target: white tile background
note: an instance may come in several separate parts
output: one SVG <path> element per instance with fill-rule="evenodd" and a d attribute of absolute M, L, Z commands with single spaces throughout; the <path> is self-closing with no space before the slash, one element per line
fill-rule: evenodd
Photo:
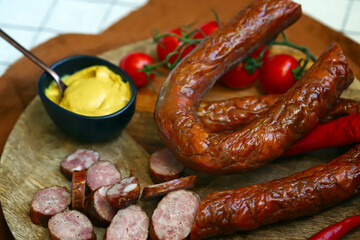
<path fill-rule="evenodd" d="M 25 47 L 29 49 L 59 34 L 71 32 L 97 34 L 132 11 L 146 4 L 148 0 L 0 0 L 0 28 L 1 28 Z M 303 12 L 322 22 L 328 26 L 338 31 L 342 32 L 360 44 L 360 0 L 294 0 L 302 5 Z M 22 56 L 19 52 L 2 39 L 0 39 L 0 75 L 3 74 L 9 65 Z"/>

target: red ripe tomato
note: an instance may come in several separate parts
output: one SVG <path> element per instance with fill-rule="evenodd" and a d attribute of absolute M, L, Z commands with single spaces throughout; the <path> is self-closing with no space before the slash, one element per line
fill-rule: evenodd
<path fill-rule="evenodd" d="M 220 81 L 225 85 L 232 88 L 245 88 L 253 84 L 256 80 L 258 76 L 259 71 L 257 68 L 252 75 L 246 70 L 244 68 L 244 61 L 237 65 L 237 66 L 226 73 L 221 77 Z"/>
<path fill-rule="evenodd" d="M 194 35 L 194 38 L 197 39 L 201 39 L 206 37 L 207 36 L 211 35 L 212 33 L 219 29 L 219 26 L 217 21 L 212 21 L 203 24 L 198 27 L 201 31 L 196 31 Z M 206 35 L 206 36 L 203 35 L 203 32 Z"/>
<path fill-rule="evenodd" d="M 253 74 L 251 74 L 245 69 L 244 68 L 244 62 L 242 62 L 234 68 L 230 70 L 221 77 L 220 82 L 227 86 L 227 87 L 234 88 L 245 88 L 250 86 L 251 85 L 255 82 L 259 75 L 259 69 L 256 69 Z M 257 58 L 266 45 L 263 45 L 254 51 L 251 55 L 253 58 Z M 262 59 L 265 60 L 268 56 L 269 52 L 267 49 L 264 54 Z"/>
<path fill-rule="evenodd" d="M 289 55 L 283 54 L 275 55 L 265 60 L 260 70 L 259 75 L 260 82 L 265 91 L 271 94 L 276 94 L 285 93 L 290 87 L 294 85 L 296 81 L 292 72 L 291 69 L 296 69 L 298 62 L 295 58 Z"/>
<path fill-rule="evenodd" d="M 127 55 L 120 61 L 119 66 L 121 68 L 131 77 L 137 87 L 140 87 L 148 84 L 148 79 L 145 72 L 142 72 L 138 70 L 142 69 L 145 65 L 154 63 L 154 59 L 150 56 L 144 53 L 139 52 L 135 52 Z M 154 79 L 155 74 L 150 74 L 150 80 Z"/>
<path fill-rule="evenodd" d="M 162 38 L 161 38 L 157 45 L 156 51 L 157 51 L 158 58 L 162 61 L 166 58 L 168 54 L 174 51 L 179 46 L 183 44 L 183 42 L 178 40 L 176 37 L 172 36 L 166 36 Z M 193 45 L 188 45 L 184 50 L 181 56 L 180 55 L 180 59 L 184 58 L 195 46 Z M 181 30 L 182 29 L 178 28 L 170 31 L 170 33 L 177 34 L 175 35 L 181 36 Z M 169 60 L 169 61 L 172 65 L 176 60 L 178 58 L 178 54 L 174 54 Z M 179 51 L 180 52 L 183 48 L 180 48 Z"/>

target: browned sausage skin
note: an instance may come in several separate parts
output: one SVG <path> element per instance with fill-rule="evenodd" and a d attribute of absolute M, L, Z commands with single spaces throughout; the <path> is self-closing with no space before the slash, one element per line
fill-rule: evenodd
<path fill-rule="evenodd" d="M 299 5 L 287 0 L 275 1 L 256 1 L 242 11 L 226 25 L 202 42 L 171 72 L 163 85 L 159 95 L 155 111 L 155 117 L 161 138 L 165 144 L 179 160 L 189 167 L 197 170 L 217 174 L 223 174 L 254 170 L 282 155 L 288 146 L 314 128 L 325 115 L 334 105 L 343 89 L 349 86 L 353 79 L 352 73 L 340 48 L 337 44 L 332 44 L 306 74 L 283 96 L 269 109 L 267 116 L 263 116 L 243 129 L 232 133 L 212 133 L 202 125 L 197 116 L 197 108 L 202 98 L 222 73 L 237 63 L 236 59 L 242 60 L 249 55 L 252 51 L 272 38 L 280 31 L 295 21 L 302 13 Z"/>
<path fill-rule="evenodd" d="M 198 112 L 198 116 L 205 128 L 212 132 L 220 132 L 229 130 L 240 129 L 244 127 L 257 119 L 267 112 L 272 105 L 282 96 L 280 95 L 266 95 L 262 96 L 250 96 L 210 102 L 203 102 L 199 105 Z M 339 117 L 360 112 L 360 103 L 350 99 L 339 99 L 334 107 L 330 111 L 320 122 L 327 122 Z"/>
<path fill-rule="evenodd" d="M 235 190 L 217 192 L 210 194 L 201 202 L 191 234 L 191 239 L 200 239 L 220 234 L 228 234 L 238 231 L 243 231 L 255 229 L 263 225 L 274 223 L 279 221 L 312 215 L 324 209 L 334 205 L 344 200 L 357 193 L 360 185 L 360 144 L 356 146 L 341 156 L 326 164 L 320 165 L 284 178 L 279 179 Z"/>
<path fill-rule="evenodd" d="M 83 171 L 73 171 L 72 180 L 72 210 L 84 211 L 85 202 L 86 190 L 86 170 L 81 170 Z"/>

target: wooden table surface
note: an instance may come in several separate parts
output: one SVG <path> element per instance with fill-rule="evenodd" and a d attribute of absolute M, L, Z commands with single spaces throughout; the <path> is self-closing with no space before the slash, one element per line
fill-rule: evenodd
<path fill-rule="evenodd" d="M 84 54 L 97 55 L 120 46 L 149 38 L 151 30 L 155 28 L 162 32 L 184 24 L 197 23 L 213 20 L 213 15 L 211 9 L 215 10 L 223 21 L 227 21 L 251 1 L 247 0 L 240 1 L 236 0 L 196 0 L 196 7 L 188 7 L 193 4 L 192 0 L 175 1 L 159 0 L 150 0 L 146 6 L 132 13 L 100 34 L 96 35 L 67 34 L 56 37 L 32 50 L 38 56 L 47 64 L 51 64 L 64 57 L 76 54 Z M 0 127 L 0 150 L 1 152 L 8 136 L 17 119 L 36 94 L 36 83 L 42 71 L 29 60 L 22 58 L 11 66 L 0 79 L 0 113 L 2 120 Z M 333 40 L 339 42 L 348 58 L 356 77 L 360 79 L 360 45 L 337 32 L 306 16 L 303 17 L 286 31 L 289 40 L 295 43 L 307 46 L 315 55 L 319 55 Z M 156 96 L 150 88 L 144 88 L 139 90 L 137 110 L 133 120 L 125 131 L 144 147 L 149 153 L 162 146 L 155 129 L 151 122 L 152 117 L 153 103 Z M 7 226 L 1 211 L 0 218 L 0 233 L 1 239 L 13 239 L 12 235 Z"/>

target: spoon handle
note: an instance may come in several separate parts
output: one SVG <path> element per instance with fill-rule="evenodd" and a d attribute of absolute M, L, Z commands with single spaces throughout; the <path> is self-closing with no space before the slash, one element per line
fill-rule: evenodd
<path fill-rule="evenodd" d="M 0 36 L 25 55 L 27 57 L 40 67 L 45 71 L 50 74 L 61 87 L 63 89 L 60 89 L 61 95 L 63 95 L 63 91 L 65 90 L 66 86 L 61 80 L 61 79 L 58 74 L 54 71 L 48 66 L 38 58 L 29 51 L 23 47 L 16 41 L 8 35 L 0 28 Z"/>

